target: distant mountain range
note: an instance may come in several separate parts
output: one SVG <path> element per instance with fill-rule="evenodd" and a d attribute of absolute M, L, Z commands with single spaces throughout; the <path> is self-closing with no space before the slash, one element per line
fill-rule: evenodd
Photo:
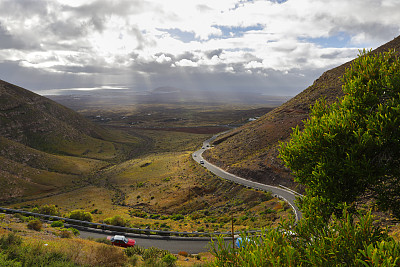
<path fill-rule="evenodd" d="M 337 100 L 337 98 L 343 95 L 341 77 L 352 62 L 348 62 L 342 65 L 325 72 L 310 86 L 302 92 L 284 104 L 258 119 L 217 138 L 214 143 L 215 147 L 211 150 L 207 150 L 204 156 L 211 162 L 235 174 L 253 178 L 255 180 L 263 183 L 288 186 L 294 188 L 297 186 L 294 182 L 289 170 L 285 168 L 277 157 L 279 141 L 283 141 L 287 140 L 292 132 L 292 128 L 298 125 L 303 125 L 303 121 L 309 117 L 310 106 L 319 98 L 325 97 L 327 101 L 331 103 Z M 399 53 L 400 49 L 400 36 L 372 51 L 378 53 L 394 49 Z"/>

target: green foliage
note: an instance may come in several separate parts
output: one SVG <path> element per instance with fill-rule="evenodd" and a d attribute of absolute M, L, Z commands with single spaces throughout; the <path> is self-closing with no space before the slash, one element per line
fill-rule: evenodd
<path fill-rule="evenodd" d="M 175 264 L 177 260 L 177 258 L 171 254 L 170 253 L 166 254 L 163 258 L 162 256 L 162 262 L 166 263 L 168 267 L 169 266 L 175 266 Z"/>
<path fill-rule="evenodd" d="M 124 250 L 125 254 L 129 257 L 131 257 L 133 255 L 144 255 L 142 254 L 146 251 L 145 250 L 143 247 L 139 246 L 138 247 L 137 245 L 133 247 L 129 247 Z"/>
<path fill-rule="evenodd" d="M 74 219 L 79 220 L 92 222 L 93 220 L 92 214 L 88 212 L 86 212 L 82 210 L 73 210 L 75 211 L 71 211 L 68 216 L 70 219 Z"/>
<path fill-rule="evenodd" d="M 78 230 L 75 228 L 71 227 L 67 229 L 70 231 L 71 231 L 74 236 L 79 236 L 80 234 L 79 230 Z"/>
<path fill-rule="evenodd" d="M 66 255 L 59 252 L 52 251 L 47 249 L 42 242 L 38 242 L 31 244 L 27 245 L 22 242 L 22 238 L 12 233 L 7 235 L 0 238 L 0 242 L 2 250 L 0 253 L 0 266 L 76 266 Z"/>
<path fill-rule="evenodd" d="M 40 220 L 37 219 L 29 221 L 27 225 L 28 229 L 34 230 L 36 231 L 40 231 L 42 228 L 42 222 Z"/>
<path fill-rule="evenodd" d="M 128 213 L 130 213 L 130 216 L 140 217 L 141 218 L 145 218 L 147 217 L 147 213 L 143 211 L 139 210 L 132 210 Z"/>
<path fill-rule="evenodd" d="M 32 209 L 32 212 L 36 212 L 42 214 L 57 216 L 60 216 L 60 213 L 58 209 L 55 205 L 45 205 L 39 208 L 36 207 Z"/>
<path fill-rule="evenodd" d="M 9 233 L 9 234 L 1 236 L 0 241 L 0 248 L 4 250 L 12 246 L 20 246 L 22 243 L 22 238 L 14 233 Z"/>
<path fill-rule="evenodd" d="M 119 215 L 115 215 L 114 217 L 108 218 L 104 220 L 104 223 L 111 225 L 117 226 L 121 226 L 124 227 L 128 225 L 128 221 L 124 219 L 124 218 Z"/>
<path fill-rule="evenodd" d="M 216 256 L 212 266 L 365 266 L 394 266 L 400 262 L 400 245 L 388 236 L 386 232 L 373 225 L 373 218 L 369 212 L 364 215 L 360 215 L 356 218 L 345 209 L 340 219 L 333 215 L 328 221 L 322 216 L 304 218 L 298 222 L 283 222 L 278 229 L 263 230 L 260 236 L 250 236 L 243 234 L 242 247 L 234 249 L 221 238 L 213 242 L 212 253 Z"/>
<path fill-rule="evenodd" d="M 170 219 L 177 221 L 178 220 L 183 220 L 184 218 L 185 217 L 181 214 L 174 214 L 170 216 Z"/>
<path fill-rule="evenodd" d="M 306 186 L 306 195 L 305 204 L 311 204 L 316 201 L 320 204 L 322 214 L 327 216 L 335 209 L 340 210 L 344 202 L 351 203 L 366 191 L 371 192 L 376 198 L 381 208 L 392 210 L 396 216 L 400 216 L 400 202 L 398 198 L 400 191 L 399 174 L 400 148 L 400 60 L 393 51 L 375 55 L 363 51 L 346 72 L 343 78 L 343 90 L 345 95 L 340 101 L 329 106 L 325 100 L 317 101 L 311 110 L 310 119 L 305 122 L 305 126 L 302 131 L 296 126 L 289 142 L 285 144 L 281 143 L 280 155 L 286 166 L 293 171 L 296 181 Z"/>
<path fill-rule="evenodd" d="M 62 221 L 55 221 L 51 223 L 51 227 L 64 227 L 64 225 Z"/>
<path fill-rule="evenodd" d="M 31 216 L 27 217 L 19 213 L 17 213 L 13 215 L 14 217 L 19 219 L 23 222 L 28 222 L 35 219 L 35 217 Z"/>
<path fill-rule="evenodd" d="M 143 252 L 142 257 L 143 261 L 147 264 L 151 266 L 155 265 L 159 259 L 163 258 L 166 255 L 170 253 L 168 251 L 159 249 L 155 247 L 150 247 Z"/>
<path fill-rule="evenodd" d="M 73 235 L 72 232 L 67 229 L 60 229 L 59 236 L 62 238 L 72 238 Z"/>

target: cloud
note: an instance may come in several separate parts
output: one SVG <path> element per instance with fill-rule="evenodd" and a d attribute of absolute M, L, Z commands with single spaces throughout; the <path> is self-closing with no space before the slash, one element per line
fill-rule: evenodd
<path fill-rule="evenodd" d="M 94 88 L 111 83 L 137 89 L 145 89 L 152 85 L 159 86 L 180 82 L 192 87 L 239 90 L 264 90 L 286 95 L 300 92 L 325 70 L 350 60 L 356 56 L 359 48 L 374 48 L 399 35 L 400 2 L 393 0 L 334 0 L 321 1 L 317 0 L 259 0 L 255 1 L 233 0 L 220 0 L 216 1 L 200 0 L 185 1 L 177 0 L 125 0 L 117 1 L 95 0 L 38 0 L 0 0 L 0 69 L 5 80 L 16 80 L 7 67 L 11 67 L 16 73 L 24 73 L 17 82 L 31 89 L 51 89 L 55 87 L 54 77 L 73 77 L 70 87 L 90 87 L 91 82 Z M 68 79 L 61 79 L 64 88 L 68 88 Z"/>

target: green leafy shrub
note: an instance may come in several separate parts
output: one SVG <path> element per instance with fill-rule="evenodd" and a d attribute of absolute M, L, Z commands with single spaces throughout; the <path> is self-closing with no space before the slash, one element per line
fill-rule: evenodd
<path fill-rule="evenodd" d="M 177 258 L 171 254 L 169 253 L 164 256 L 163 256 L 161 260 L 168 266 L 175 266 L 175 264 L 177 260 Z"/>
<path fill-rule="evenodd" d="M 55 216 L 60 216 L 60 213 L 58 209 L 55 205 L 45 205 L 41 207 L 39 207 L 37 212 L 43 214 Z"/>
<path fill-rule="evenodd" d="M 139 246 L 138 247 L 137 245 L 133 247 L 129 247 L 124 250 L 125 254 L 129 257 L 131 257 L 133 255 L 144 255 L 142 254 L 146 251 L 145 250 L 143 247 Z"/>
<path fill-rule="evenodd" d="M 287 167 L 291 169 L 295 176 L 295 181 L 305 185 L 306 191 L 304 204 L 319 204 L 319 210 L 327 218 L 336 209 L 339 214 L 344 203 L 352 203 L 360 196 L 366 192 L 376 199 L 380 208 L 384 210 L 391 210 L 395 216 L 400 217 L 400 201 L 398 197 L 400 193 L 399 171 L 400 145 L 400 96 L 400 59 L 393 50 L 386 53 L 374 54 L 363 51 L 346 71 L 343 78 L 343 87 L 344 96 L 337 102 L 329 106 L 325 100 L 318 100 L 311 109 L 310 119 L 305 122 L 304 129 L 296 127 L 289 142 L 281 144 L 280 156 Z M 308 209 L 304 207 L 306 217 Z M 312 200 L 308 198 L 319 198 Z"/>
<path fill-rule="evenodd" d="M 41 231 L 42 229 L 42 222 L 40 220 L 37 219 L 29 221 L 27 225 L 28 229 L 34 230 L 37 231 Z"/>
<path fill-rule="evenodd" d="M 176 221 L 179 220 L 183 220 L 184 218 L 184 216 L 180 214 L 175 214 L 170 216 L 171 219 Z"/>
<path fill-rule="evenodd" d="M 51 223 L 51 227 L 64 227 L 64 225 L 62 221 L 55 221 Z"/>
<path fill-rule="evenodd" d="M 87 221 L 92 222 L 93 220 L 92 214 L 88 212 L 86 212 L 82 210 L 73 210 L 75 211 L 71 211 L 68 215 L 69 218 L 72 219 L 84 221 Z"/>
<path fill-rule="evenodd" d="M 373 225 L 373 218 L 370 212 L 360 215 L 356 218 L 345 209 L 340 219 L 333 214 L 328 222 L 322 215 L 305 218 L 298 222 L 283 222 L 278 229 L 272 229 L 264 230 L 259 237 L 254 237 L 243 235 L 242 246 L 238 249 L 234 249 L 221 238 L 212 244 L 212 253 L 216 256 L 212 266 L 344 266 L 396 266 L 391 264 L 400 262 L 400 247 L 399 243 L 390 238 L 385 231 Z M 389 265 L 382 264 L 387 262 Z"/>
<path fill-rule="evenodd" d="M 104 220 L 104 223 L 111 225 L 117 226 L 121 226 L 123 227 L 127 226 L 128 222 L 128 221 L 124 219 L 124 218 L 119 215 L 115 215 L 114 217 L 108 218 Z"/>
<path fill-rule="evenodd" d="M 170 252 L 154 247 L 150 247 L 143 252 L 142 257 L 143 261 L 144 261 L 148 264 L 153 264 Z"/>
<path fill-rule="evenodd" d="M 75 228 L 71 227 L 67 229 L 70 231 L 71 231 L 74 236 L 79 236 L 80 234 L 79 230 L 78 230 Z"/>
<path fill-rule="evenodd" d="M 147 213 L 143 211 L 135 209 L 136 210 L 132 210 L 128 213 L 130 213 L 130 216 L 140 217 L 141 218 L 145 218 L 147 217 Z"/>

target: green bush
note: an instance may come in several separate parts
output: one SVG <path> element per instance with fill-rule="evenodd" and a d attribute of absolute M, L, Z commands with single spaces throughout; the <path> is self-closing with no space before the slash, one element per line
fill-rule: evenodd
<path fill-rule="evenodd" d="M 27 217 L 21 214 L 18 213 L 13 215 L 14 217 L 19 219 L 23 222 L 28 222 L 35 219 L 35 217 L 31 216 Z"/>
<path fill-rule="evenodd" d="M 143 252 L 142 257 L 143 261 L 144 261 L 149 264 L 155 263 L 157 260 L 163 257 L 170 252 L 154 247 L 150 247 Z"/>
<path fill-rule="evenodd" d="M 339 215 L 344 203 L 352 203 L 365 194 L 375 198 L 381 210 L 389 210 L 396 216 L 400 218 L 400 187 L 399 176 L 400 140 L 400 74 L 400 59 L 394 51 L 373 54 L 363 51 L 352 63 L 343 76 L 343 90 L 344 96 L 336 102 L 330 105 L 323 99 L 317 101 L 311 109 L 310 118 L 302 125 L 295 128 L 289 142 L 281 143 L 280 156 L 286 166 L 291 170 L 295 177 L 295 181 L 305 186 L 306 191 L 304 203 L 309 204 L 317 203 L 319 211 L 327 218 L 335 209 Z M 308 209 L 304 207 L 306 217 Z M 309 198 L 319 198 L 313 200 Z"/>
<path fill-rule="evenodd" d="M 104 220 L 104 223 L 111 225 L 117 226 L 121 226 L 123 227 L 127 226 L 128 222 L 128 221 L 124 219 L 124 218 L 119 215 L 115 215 L 114 217 L 108 218 Z"/>
<path fill-rule="evenodd" d="M 28 229 L 34 230 L 36 231 L 40 231 L 42 228 L 42 222 L 40 220 L 36 219 L 35 220 L 29 221 L 27 225 Z"/>
<path fill-rule="evenodd" d="M 78 230 L 75 228 L 71 227 L 67 229 L 70 231 L 71 231 L 74 236 L 79 236 L 80 234 L 79 230 Z"/>
<path fill-rule="evenodd" d="M 212 253 L 216 256 L 212 266 L 397 266 L 400 261 L 400 247 L 399 243 L 390 238 L 385 231 L 373 225 L 373 218 L 370 212 L 356 218 L 345 209 L 340 219 L 333 215 L 328 222 L 323 216 L 316 216 L 305 218 L 298 222 L 283 222 L 279 228 L 264 230 L 258 238 L 242 235 L 243 241 L 241 248 L 235 250 L 220 237 L 212 246 Z"/>
<path fill-rule="evenodd" d="M 51 223 L 51 227 L 64 227 L 64 225 L 62 221 L 55 221 Z"/>
<path fill-rule="evenodd" d="M 135 245 L 137 246 L 131 247 L 129 247 L 124 250 L 125 254 L 129 257 L 133 256 L 134 255 L 143 255 L 143 254 L 145 251 L 146 250 L 142 247 Z"/>
<path fill-rule="evenodd" d="M 57 216 L 61 215 L 58 209 L 55 205 L 45 205 L 41 207 L 40 207 L 37 212 L 43 214 Z"/>
<path fill-rule="evenodd" d="M 177 258 L 171 254 L 170 253 L 166 254 L 163 258 L 162 256 L 162 262 L 166 263 L 168 267 L 169 266 L 175 266 L 175 264 L 177 260 Z"/>
<path fill-rule="evenodd" d="M 175 214 L 170 216 L 171 219 L 176 221 L 179 220 L 183 220 L 184 218 L 184 216 L 180 214 Z"/>
<path fill-rule="evenodd" d="M 69 218 L 72 219 L 84 221 L 87 221 L 92 222 L 93 220 L 92 214 L 88 212 L 86 212 L 82 210 L 73 210 L 75 211 L 71 211 L 68 215 Z"/>
<path fill-rule="evenodd" d="M 128 213 L 130 213 L 130 216 L 140 217 L 141 218 L 145 218 L 147 217 L 147 213 L 143 211 L 139 210 L 132 210 Z"/>

